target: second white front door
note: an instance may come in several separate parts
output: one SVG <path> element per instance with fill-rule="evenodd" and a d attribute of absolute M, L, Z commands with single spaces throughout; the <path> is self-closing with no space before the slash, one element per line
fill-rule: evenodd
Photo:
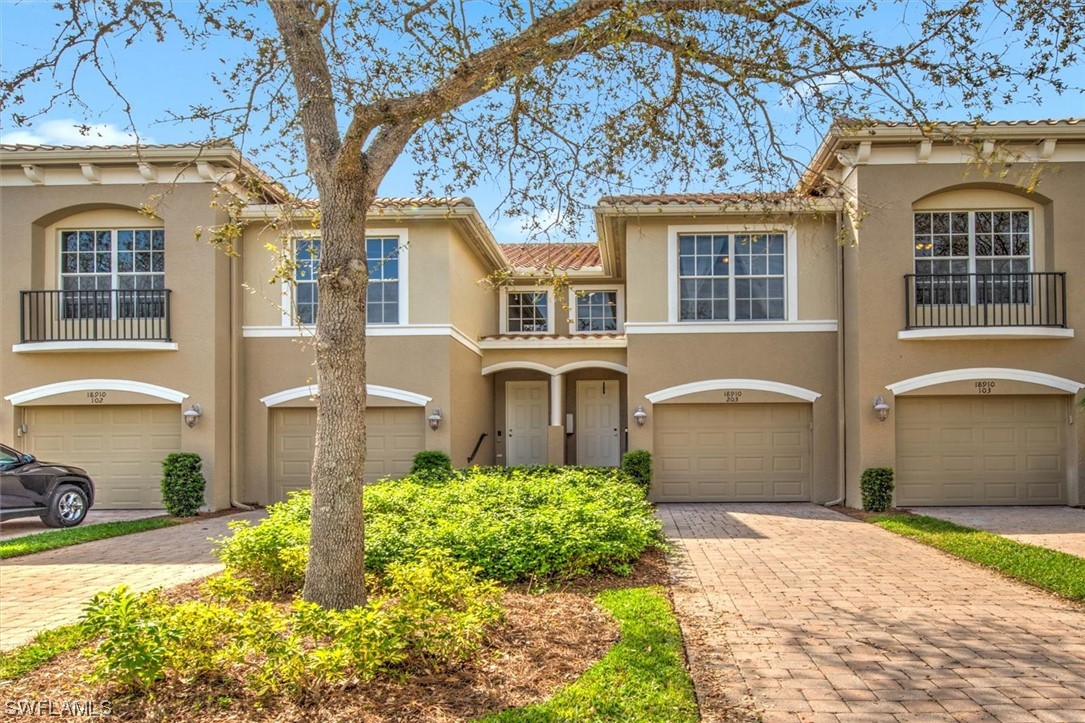
<path fill-rule="evenodd" d="M 585 466 L 615 467 L 619 464 L 620 453 L 619 418 L 620 413 L 619 400 L 620 383 L 616 380 L 589 380 L 576 382 L 577 411 L 577 464 Z"/>
<path fill-rule="evenodd" d="M 512 466 L 546 464 L 547 457 L 548 381 L 514 381 L 506 384 L 507 465 Z"/>

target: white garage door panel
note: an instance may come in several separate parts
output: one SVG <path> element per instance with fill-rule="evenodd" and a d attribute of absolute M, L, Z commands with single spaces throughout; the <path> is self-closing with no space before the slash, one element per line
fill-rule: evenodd
<path fill-rule="evenodd" d="M 1064 398 L 1057 396 L 1022 396 L 978 397 L 904 397 L 897 401 L 897 486 L 896 501 L 898 505 L 978 505 L 1065 504 L 1066 415 Z"/>
<path fill-rule="evenodd" d="M 656 497 L 662 501 L 803 501 L 809 499 L 810 459 L 810 406 L 798 404 L 748 404 L 658 405 L 655 412 Z"/>
<path fill-rule="evenodd" d="M 161 462 L 169 453 L 181 450 L 181 415 L 178 407 L 171 405 L 153 405 L 117 406 L 102 405 L 70 407 L 27 407 L 26 414 L 28 429 L 28 451 L 44 460 L 70 464 L 85 468 L 96 483 L 95 508 L 106 509 L 161 508 Z"/>
<path fill-rule="evenodd" d="M 408 473 L 415 455 L 424 448 L 424 428 L 423 409 L 414 407 L 390 407 L 367 409 L 367 455 L 365 477 L 367 483 L 386 477 L 398 477 Z M 316 410 L 312 408 L 284 408 L 271 410 L 272 458 L 272 489 L 273 501 L 284 500 L 289 492 L 306 489 L 310 486 L 311 467 L 315 446 Z"/>

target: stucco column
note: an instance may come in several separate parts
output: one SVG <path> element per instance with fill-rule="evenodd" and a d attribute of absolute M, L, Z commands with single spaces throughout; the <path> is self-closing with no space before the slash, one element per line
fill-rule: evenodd
<path fill-rule="evenodd" d="M 565 464 L 565 439 L 564 430 L 565 396 L 564 392 L 565 384 L 564 374 L 552 374 L 550 381 L 550 423 L 548 427 L 547 438 L 548 464 L 561 465 Z"/>

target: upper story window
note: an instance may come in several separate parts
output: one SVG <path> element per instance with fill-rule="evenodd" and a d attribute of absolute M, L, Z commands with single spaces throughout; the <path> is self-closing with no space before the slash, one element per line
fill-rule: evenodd
<path fill-rule="evenodd" d="M 679 233 L 677 238 L 679 297 L 678 321 L 720 321 L 785 320 L 787 311 L 786 296 L 786 233 L 771 231 L 763 233 Z"/>
<path fill-rule="evenodd" d="M 596 285 L 590 286 L 574 286 L 570 293 L 570 307 L 572 314 L 571 333 L 615 333 L 621 330 L 624 319 L 624 300 L 621 288 Z"/>
<path fill-rule="evenodd" d="M 505 302 L 506 321 L 505 328 L 508 333 L 550 333 L 552 329 L 551 316 L 552 305 L 550 299 L 551 295 L 548 290 L 507 290 Z"/>
<path fill-rule="evenodd" d="M 926 211 L 914 213 L 914 268 L 916 276 L 916 299 L 918 303 L 953 303 L 957 304 L 992 303 L 1029 302 L 1032 249 L 1032 212 L 1019 210 L 980 211 Z"/>
<path fill-rule="evenodd" d="M 402 251 L 400 237 L 368 237 L 366 241 L 366 254 L 369 277 L 367 292 L 367 324 L 399 324 L 401 316 L 401 271 Z M 300 239 L 295 242 L 294 299 L 295 324 L 315 324 L 318 305 L 317 272 L 320 254 L 320 239 Z"/>
<path fill-rule="evenodd" d="M 165 233 L 163 229 L 75 229 L 60 231 L 60 288 L 67 292 L 64 296 L 64 314 L 66 318 L 155 318 L 164 315 L 165 265 Z"/>

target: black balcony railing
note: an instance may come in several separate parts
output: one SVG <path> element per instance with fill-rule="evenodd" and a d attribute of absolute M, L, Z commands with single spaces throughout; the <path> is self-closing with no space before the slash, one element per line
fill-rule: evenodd
<path fill-rule="evenodd" d="M 970 273 L 927 275 L 905 274 L 906 329 L 981 327 L 1067 327 L 1066 274 L 1062 271 L 994 274 Z"/>
<path fill-rule="evenodd" d="M 20 336 L 22 343 L 69 341 L 171 341 L 170 318 L 170 289 L 111 289 L 107 290 L 34 290 L 21 292 Z"/>

